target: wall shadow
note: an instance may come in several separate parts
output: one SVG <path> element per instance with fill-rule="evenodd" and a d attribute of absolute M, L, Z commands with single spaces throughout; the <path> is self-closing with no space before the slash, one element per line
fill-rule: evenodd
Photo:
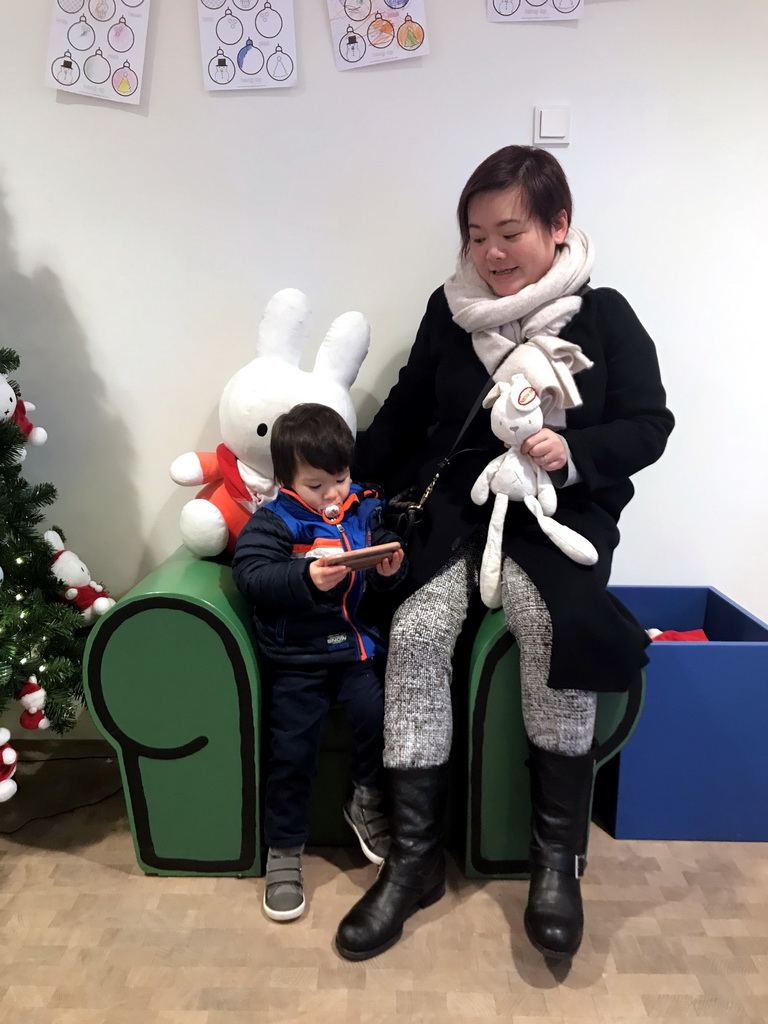
<path fill-rule="evenodd" d="M 29 447 L 22 474 L 31 483 L 47 481 L 57 486 L 58 499 L 47 511 L 47 522 L 62 526 L 69 546 L 87 563 L 95 579 L 102 581 L 116 598 L 133 583 L 125 575 L 140 559 L 144 544 L 141 538 L 138 496 L 134 482 L 135 455 L 126 426 L 110 407 L 108 388 L 93 366 L 90 342 L 69 303 L 60 279 L 44 264 L 27 273 L 22 272 L 14 244 L 13 224 L 4 194 L 0 188 L 0 344 L 16 349 L 22 362 L 16 374 L 24 398 L 37 406 L 30 419 L 49 432 L 45 446 Z"/>

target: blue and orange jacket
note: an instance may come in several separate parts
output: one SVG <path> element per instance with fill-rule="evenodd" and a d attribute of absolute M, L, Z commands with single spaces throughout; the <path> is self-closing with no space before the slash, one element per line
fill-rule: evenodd
<path fill-rule="evenodd" d="M 261 650 L 268 658 L 292 663 L 334 663 L 368 659 L 385 651 L 377 632 L 359 621 L 358 610 L 367 583 L 384 590 L 397 585 L 406 573 L 405 560 L 397 574 L 384 578 L 375 568 L 350 572 L 337 587 L 322 593 L 312 583 L 308 572 L 311 553 L 349 550 L 399 539 L 384 527 L 382 521 L 383 503 L 376 491 L 353 483 L 339 522 L 331 525 L 290 490 L 281 489 L 276 499 L 253 514 L 239 536 L 233 560 L 233 576 L 238 589 L 254 607 L 254 625 Z"/>

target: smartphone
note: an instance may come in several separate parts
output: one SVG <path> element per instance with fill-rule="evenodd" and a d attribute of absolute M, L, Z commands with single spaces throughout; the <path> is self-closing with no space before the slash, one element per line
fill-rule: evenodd
<path fill-rule="evenodd" d="M 402 545 L 398 542 L 390 542 L 384 544 L 341 552 L 337 554 L 326 556 L 326 564 L 330 566 L 335 565 L 344 565 L 356 570 L 374 566 L 400 549 Z"/>

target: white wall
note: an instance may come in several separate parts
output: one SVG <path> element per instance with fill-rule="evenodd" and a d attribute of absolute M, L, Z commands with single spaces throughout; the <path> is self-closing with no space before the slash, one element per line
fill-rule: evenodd
<path fill-rule="evenodd" d="M 24 359 L 20 377 L 51 440 L 28 456 L 27 476 L 55 482 L 61 493 L 51 515 L 98 576 L 119 595 L 176 546 L 178 510 L 191 495 L 172 485 L 166 468 L 177 453 L 218 443 L 216 408 L 222 384 L 250 357 L 258 318 L 271 292 L 289 284 L 305 290 L 315 305 L 317 336 L 339 311 L 359 307 L 373 323 L 373 346 L 355 392 L 363 423 L 368 421 L 403 361 L 428 294 L 451 272 L 456 244 L 454 205 L 467 174 L 487 153 L 509 142 L 530 142 L 533 104 L 561 102 L 572 105 L 572 145 L 559 152 L 576 196 L 576 222 L 592 234 L 599 252 L 594 282 L 623 290 L 655 338 L 678 427 L 663 462 L 638 476 L 638 495 L 623 519 L 624 542 L 614 566 L 616 583 L 713 584 L 768 619 L 768 588 L 765 384 L 768 378 L 764 206 L 768 165 L 767 72 L 768 7 L 763 0 L 588 0 L 583 21 L 541 25 L 489 25 L 482 0 L 427 0 L 432 53 L 422 58 L 339 74 L 333 64 L 324 0 L 297 0 L 300 85 L 293 89 L 210 96 L 202 90 L 194 2 L 153 0 L 145 97 L 137 110 L 53 92 L 42 85 L 52 4 L 41 2 L 13 4 L 5 14 L 0 89 L 0 341 L 18 349 Z"/>

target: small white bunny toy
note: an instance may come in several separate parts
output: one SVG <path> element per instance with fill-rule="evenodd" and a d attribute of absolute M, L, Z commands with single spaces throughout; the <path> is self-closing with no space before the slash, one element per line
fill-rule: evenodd
<path fill-rule="evenodd" d="M 223 390 L 218 409 L 222 442 L 215 452 L 189 452 L 176 458 L 169 469 L 173 480 L 182 486 L 207 486 L 181 510 L 180 531 L 186 547 L 199 557 L 211 557 L 234 549 L 238 534 L 256 508 L 273 500 L 277 493 L 270 451 L 271 429 L 277 417 L 299 403 L 314 402 L 335 408 L 355 433 L 356 416 L 349 390 L 367 353 L 370 340 L 370 327 L 360 312 L 346 312 L 334 320 L 318 350 L 312 371 L 300 370 L 298 363 L 308 337 L 309 310 L 306 295 L 295 289 L 283 289 L 269 300 L 259 328 L 255 358 L 232 377 Z"/>
<path fill-rule="evenodd" d="M 103 586 L 93 581 L 87 565 L 72 551 L 66 548 L 62 537 L 54 530 L 44 532 L 43 537 L 52 550 L 52 572 L 61 581 L 65 588 L 60 595 L 62 601 L 71 605 L 80 611 L 85 624 L 90 624 L 115 605 L 115 600 L 108 595 Z"/>
<path fill-rule="evenodd" d="M 35 412 L 35 405 L 18 398 L 13 388 L 4 374 L 0 374 L 0 419 L 8 419 L 14 422 L 30 444 L 38 446 L 44 444 L 48 437 L 47 432 L 43 428 L 34 426 L 29 419 L 27 413 Z M 18 462 L 23 462 L 27 454 L 26 446 L 19 453 Z"/>
<path fill-rule="evenodd" d="M 514 374 L 509 381 L 496 383 L 483 401 L 484 408 L 492 407 L 491 426 L 494 434 L 509 446 L 507 451 L 493 460 L 481 473 L 471 490 L 471 498 L 478 505 L 486 503 L 491 492 L 496 495 L 481 565 L 480 586 L 482 601 L 490 608 L 501 607 L 501 575 L 503 552 L 503 529 L 509 500 L 522 501 L 537 519 L 542 530 L 561 551 L 580 564 L 591 565 L 596 563 L 598 556 L 592 543 L 570 528 L 550 518 L 557 509 L 556 492 L 548 474 L 520 449 L 525 440 L 542 429 L 544 422 L 539 395 L 523 374 Z"/>

